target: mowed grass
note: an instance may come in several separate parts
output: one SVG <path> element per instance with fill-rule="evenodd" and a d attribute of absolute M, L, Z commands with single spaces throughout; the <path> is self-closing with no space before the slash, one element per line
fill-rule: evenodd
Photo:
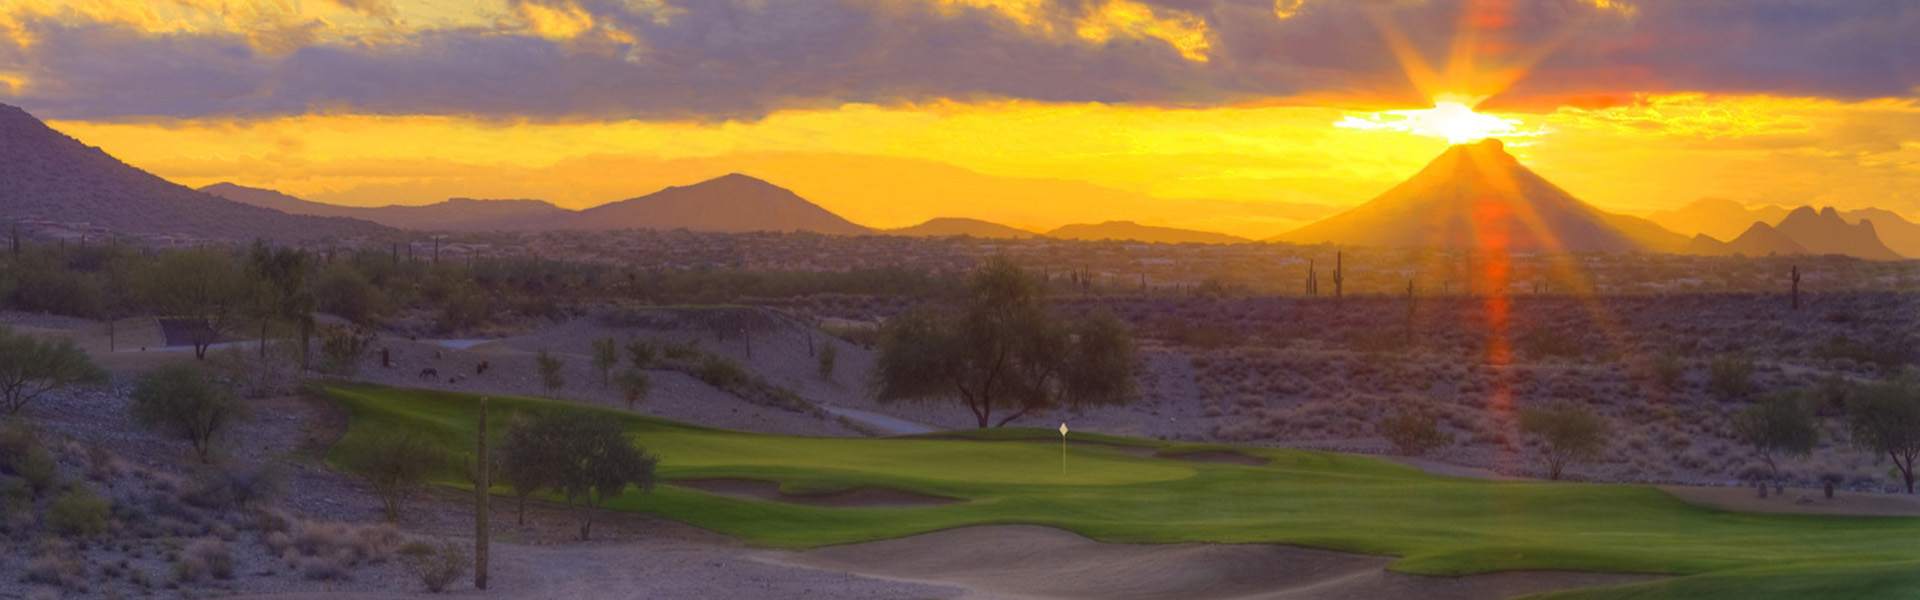
<path fill-rule="evenodd" d="M 1057 431 L 1037 429 L 950 433 L 931 438 L 853 439 L 766 435 L 714 429 L 592 406 L 533 399 L 494 397 L 489 422 L 502 429 L 511 414 L 585 410 L 622 423 L 638 443 L 661 457 L 660 474 L 667 479 L 741 477 L 777 481 L 789 492 L 818 492 L 874 486 L 959 498 L 964 502 L 911 508 L 835 508 L 738 499 L 665 484 L 646 497 L 631 492 L 609 505 L 614 509 L 652 513 L 772 547 L 800 548 L 888 538 L 968 525 L 1020 523 L 1058 527 L 1107 542 L 1278 542 L 1403 557 L 1392 568 L 1413 574 L 1454 575 L 1503 570 L 1555 569 L 1688 575 L 1658 582 L 1551 596 L 1555 599 L 1849 597 L 1920 597 L 1920 519 L 1738 514 L 1693 506 L 1646 486 L 1498 482 L 1442 477 L 1367 457 L 1310 451 L 1186 444 L 1074 434 L 1080 444 L 1061 445 Z M 402 428 L 434 437 L 456 457 L 473 451 L 477 396 L 350 384 L 327 390 L 351 415 L 346 442 L 379 429 Z M 1121 446 L 1152 446 L 1166 454 L 1225 449 L 1272 460 L 1268 466 L 1203 463 L 1127 453 Z M 449 486 L 467 483 L 451 469 L 438 479 Z"/>

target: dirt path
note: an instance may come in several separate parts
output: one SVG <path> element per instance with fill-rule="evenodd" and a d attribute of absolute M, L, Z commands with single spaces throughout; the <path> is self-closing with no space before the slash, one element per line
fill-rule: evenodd
<path fill-rule="evenodd" d="M 1140 545 L 1104 544 L 1062 530 L 1032 526 L 988 526 L 957 529 L 899 539 L 780 554 L 780 559 L 790 564 L 912 581 L 963 585 L 973 591 L 969 598 L 1002 598 L 1028 600 L 1145 600 L 1167 598 L 1202 600 L 1340 600 L 1370 598 L 1421 598 L 1445 600 L 1492 600 L 1553 590 L 1646 581 L 1653 576 L 1562 572 L 1515 572 L 1451 578 L 1415 576 L 1385 570 L 1394 559 L 1274 544 L 1174 544 Z"/>

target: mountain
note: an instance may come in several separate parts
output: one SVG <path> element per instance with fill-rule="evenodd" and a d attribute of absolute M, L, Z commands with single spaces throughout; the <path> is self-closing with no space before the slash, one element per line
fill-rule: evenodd
<path fill-rule="evenodd" d="M 802 198 L 790 191 L 758 179 L 735 173 L 688 186 L 674 186 L 643 196 L 583 210 L 557 220 L 554 229 L 606 230 L 638 228 L 738 232 L 763 231 L 808 231 L 817 233 L 850 235 L 871 234 L 873 230 L 850 222 Z"/>
<path fill-rule="evenodd" d="M 358 218 L 401 229 L 444 231 L 538 230 L 573 212 L 540 200 L 483 200 L 456 198 L 437 203 L 417 206 L 349 207 L 306 200 L 273 190 L 241 186 L 230 183 L 218 183 L 201 188 L 201 191 L 238 202 L 270 208 L 293 214 Z"/>
<path fill-rule="evenodd" d="M 1772 205 L 1757 207 L 1749 207 L 1732 200 L 1717 198 L 1704 198 L 1690 203 L 1678 209 L 1652 213 L 1646 218 L 1666 228 L 1684 235 L 1705 234 L 1719 240 L 1733 239 L 1743 234 L 1756 222 L 1777 224 L 1788 215 L 1788 209 Z"/>
<path fill-rule="evenodd" d="M 1789 237 L 1813 254 L 1839 254 L 1874 260 L 1901 260 L 1901 256 L 1881 242 L 1871 221 L 1848 223 L 1831 206 L 1816 212 L 1813 208 L 1803 206 L 1793 210 L 1775 227 L 1783 234 Z"/>
<path fill-rule="evenodd" d="M 1890 249 L 1908 258 L 1920 258 L 1920 224 L 1913 223 L 1890 211 L 1876 208 L 1840 212 L 1842 218 L 1871 222 L 1883 243 Z"/>
<path fill-rule="evenodd" d="M 885 234 L 918 237 L 934 237 L 967 236 L 978 238 L 1026 238 L 1041 237 L 1039 233 L 981 220 L 968 218 L 941 217 L 931 219 L 920 224 L 902 228 L 880 231 Z"/>
<path fill-rule="evenodd" d="M 312 239 L 369 235 L 386 230 L 375 223 L 350 219 L 292 215 L 280 211 L 228 200 L 181 186 L 121 162 L 101 150 L 57 132 L 20 108 L 0 103 L 0 214 L 8 218 L 37 218 L 69 223 L 81 223 L 129 234 L 182 234 L 199 237 L 242 240 L 260 237 L 278 240 Z"/>
<path fill-rule="evenodd" d="M 1064 239 L 1087 240 L 1117 240 L 1153 243 L 1183 243 L 1228 244 L 1249 242 L 1249 239 L 1220 233 L 1143 225 L 1130 221 L 1108 221 L 1097 224 L 1069 224 L 1047 232 L 1045 236 Z"/>
<path fill-rule="evenodd" d="M 1490 140 L 1452 146 L 1411 178 L 1358 207 L 1278 236 L 1272 240 L 1306 244 L 1323 243 L 1397 247 L 1501 248 L 1515 250 L 1600 251 L 1678 251 L 1686 248 L 1687 239 L 1644 219 L 1603 212 L 1579 200 L 1519 163 L 1498 140 Z"/>
<path fill-rule="evenodd" d="M 1696 235 L 1690 243 L 1689 253 L 1716 256 L 1728 256 L 1735 255 L 1756 256 L 1807 254 L 1807 249 L 1782 231 L 1764 222 L 1753 222 L 1746 231 L 1731 241 L 1723 243 L 1704 233 Z"/>

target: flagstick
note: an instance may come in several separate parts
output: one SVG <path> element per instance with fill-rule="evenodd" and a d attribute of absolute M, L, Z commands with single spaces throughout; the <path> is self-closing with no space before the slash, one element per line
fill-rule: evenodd
<path fill-rule="evenodd" d="M 1062 437 L 1062 475 L 1066 475 L 1066 437 L 1068 430 L 1067 425 L 1063 422 L 1059 430 L 1060 430 Z"/>

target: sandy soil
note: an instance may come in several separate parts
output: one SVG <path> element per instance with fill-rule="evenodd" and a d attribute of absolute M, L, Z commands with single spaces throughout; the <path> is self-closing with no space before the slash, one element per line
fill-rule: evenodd
<path fill-rule="evenodd" d="M 986 526 L 943 531 L 906 538 L 785 553 L 780 558 L 792 564 L 914 581 L 962 584 L 972 591 L 967 597 L 1037 600 L 1139 600 L 1158 599 L 1333 600 L 1414 597 L 1445 600 L 1497 599 L 1551 590 L 1645 581 L 1651 576 L 1558 572 L 1517 572 L 1453 578 L 1424 577 L 1390 572 L 1384 568 L 1395 559 L 1273 544 L 1187 544 L 1131 545 L 1105 544 L 1057 529 L 1032 526 Z"/>
<path fill-rule="evenodd" d="M 1903 495 L 1836 491 L 1833 499 L 1825 498 L 1821 489 L 1788 489 L 1782 493 L 1770 493 L 1768 498 L 1760 499 L 1754 487 L 1656 486 L 1661 490 L 1688 503 L 1731 511 L 1771 513 L 1870 516 L 1920 516 L 1920 497 Z"/>
<path fill-rule="evenodd" d="M 737 478 L 697 479 L 675 480 L 670 484 L 722 495 L 750 499 L 841 508 L 903 508 L 956 503 L 962 500 L 885 488 L 865 487 L 848 490 L 815 494 L 791 494 L 783 492 L 777 482 Z"/>

